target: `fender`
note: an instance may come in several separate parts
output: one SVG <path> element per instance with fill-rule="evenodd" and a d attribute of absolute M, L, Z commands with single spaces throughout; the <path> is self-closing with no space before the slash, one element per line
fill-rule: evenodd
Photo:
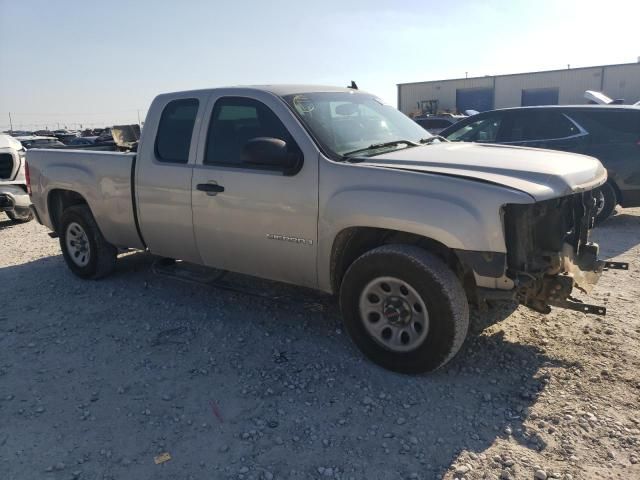
<path fill-rule="evenodd" d="M 533 198 L 529 194 L 493 184 L 455 177 L 366 167 L 354 165 L 334 165 L 330 166 L 358 169 L 363 173 L 358 176 L 359 185 L 340 185 L 341 179 L 347 177 L 347 172 L 335 175 L 335 182 L 324 182 L 335 187 L 323 202 L 324 191 L 320 196 L 318 251 L 318 283 L 323 290 L 331 290 L 331 254 L 336 236 L 345 229 L 352 227 L 368 227 L 388 229 L 413 234 L 434 240 L 451 249 L 484 252 L 506 253 L 502 215 L 502 206 L 509 203 L 533 203 Z M 353 179 L 356 169 L 349 178 Z"/>

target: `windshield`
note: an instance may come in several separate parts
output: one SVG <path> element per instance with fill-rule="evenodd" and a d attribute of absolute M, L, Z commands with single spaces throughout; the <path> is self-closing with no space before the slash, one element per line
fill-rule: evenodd
<path fill-rule="evenodd" d="M 298 94 L 285 96 L 284 99 L 297 114 L 314 137 L 333 158 L 356 152 L 364 156 L 371 156 L 386 151 L 411 147 L 432 136 L 428 132 L 395 108 L 385 104 L 375 96 L 354 92 L 330 92 Z"/>

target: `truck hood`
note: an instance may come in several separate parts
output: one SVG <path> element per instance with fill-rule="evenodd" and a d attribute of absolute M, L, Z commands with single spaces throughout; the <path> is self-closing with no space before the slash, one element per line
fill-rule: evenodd
<path fill-rule="evenodd" d="M 398 150 L 364 159 L 358 165 L 446 175 L 493 183 L 528 193 L 537 201 L 560 197 L 594 188 L 604 183 L 607 177 L 607 172 L 600 162 L 595 158 L 583 155 L 547 150 L 499 145 L 445 142 Z"/>

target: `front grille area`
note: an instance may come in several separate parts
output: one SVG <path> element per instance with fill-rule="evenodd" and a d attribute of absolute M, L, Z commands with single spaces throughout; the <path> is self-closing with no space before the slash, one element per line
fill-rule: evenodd
<path fill-rule="evenodd" d="M 527 205 L 506 205 L 505 210 L 505 234 L 508 247 L 507 258 L 511 272 L 524 272 L 533 273 L 544 272 L 549 266 L 550 255 L 561 252 L 565 243 L 571 245 L 576 255 L 580 254 L 583 247 L 587 245 L 589 231 L 593 224 L 595 202 L 592 190 L 569 196 Z"/>
<path fill-rule="evenodd" d="M 14 166 L 14 162 L 13 157 L 10 153 L 0 153 L 0 179 L 10 179 Z"/>

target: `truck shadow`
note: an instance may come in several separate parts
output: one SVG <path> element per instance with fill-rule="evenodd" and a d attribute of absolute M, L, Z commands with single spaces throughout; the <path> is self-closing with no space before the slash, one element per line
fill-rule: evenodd
<path fill-rule="evenodd" d="M 12 221 L 5 216 L 0 216 L 0 231 L 9 228 L 16 226 L 17 224 Z"/>
<path fill-rule="evenodd" d="M 318 477 L 318 466 L 331 466 L 354 478 L 404 478 L 417 471 L 421 478 L 440 478 L 463 450 L 481 454 L 499 438 L 509 438 L 535 450 L 546 448 L 543 440 L 525 426 L 529 411 L 549 380 L 540 369 L 572 367 L 532 345 L 511 341 L 501 332 L 480 331 L 488 325 L 508 320 L 510 306 L 489 311 L 458 355 L 448 366 L 428 376 L 405 376 L 385 371 L 364 359 L 343 333 L 335 299 L 304 289 L 237 276 L 225 280 L 247 291 L 187 283 L 156 276 L 150 270 L 154 257 L 136 252 L 120 258 L 116 274 L 99 282 L 79 280 L 69 273 L 60 255 L 0 269 L 0 284 L 10 283 L 15 292 L 25 292 L 23 299 L 5 305 L 0 313 L 0 349 L 3 353 L 3 389 L 25 403 L 31 398 L 33 385 L 38 385 L 39 402 L 52 414 L 36 416 L 5 409 L 6 448 L 32 460 L 34 475 L 55 462 L 73 463 L 79 456 L 96 454 L 82 465 L 83 475 L 92 478 L 104 471 L 106 459 L 95 458 L 101 449 L 113 449 L 113 457 L 134 459 L 126 467 L 114 460 L 108 468 L 113 475 L 140 478 L 148 474 L 148 463 L 160 443 L 177 458 L 163 466 L 163 479 L 203 470 L 210 475 L 236 462 L 257 470 L 268 467 L 276 476 L 289 478 L 292 468 L 304 474 L 300 478 Z M 89 413 L 91 432 L 78 447 L 77 440 L 89 425 L 79 415 L 78 404 Z M 38 434 L 38 443 L 25 433 Z M 224 456 L 211 454 L 225 449 Z"/>

